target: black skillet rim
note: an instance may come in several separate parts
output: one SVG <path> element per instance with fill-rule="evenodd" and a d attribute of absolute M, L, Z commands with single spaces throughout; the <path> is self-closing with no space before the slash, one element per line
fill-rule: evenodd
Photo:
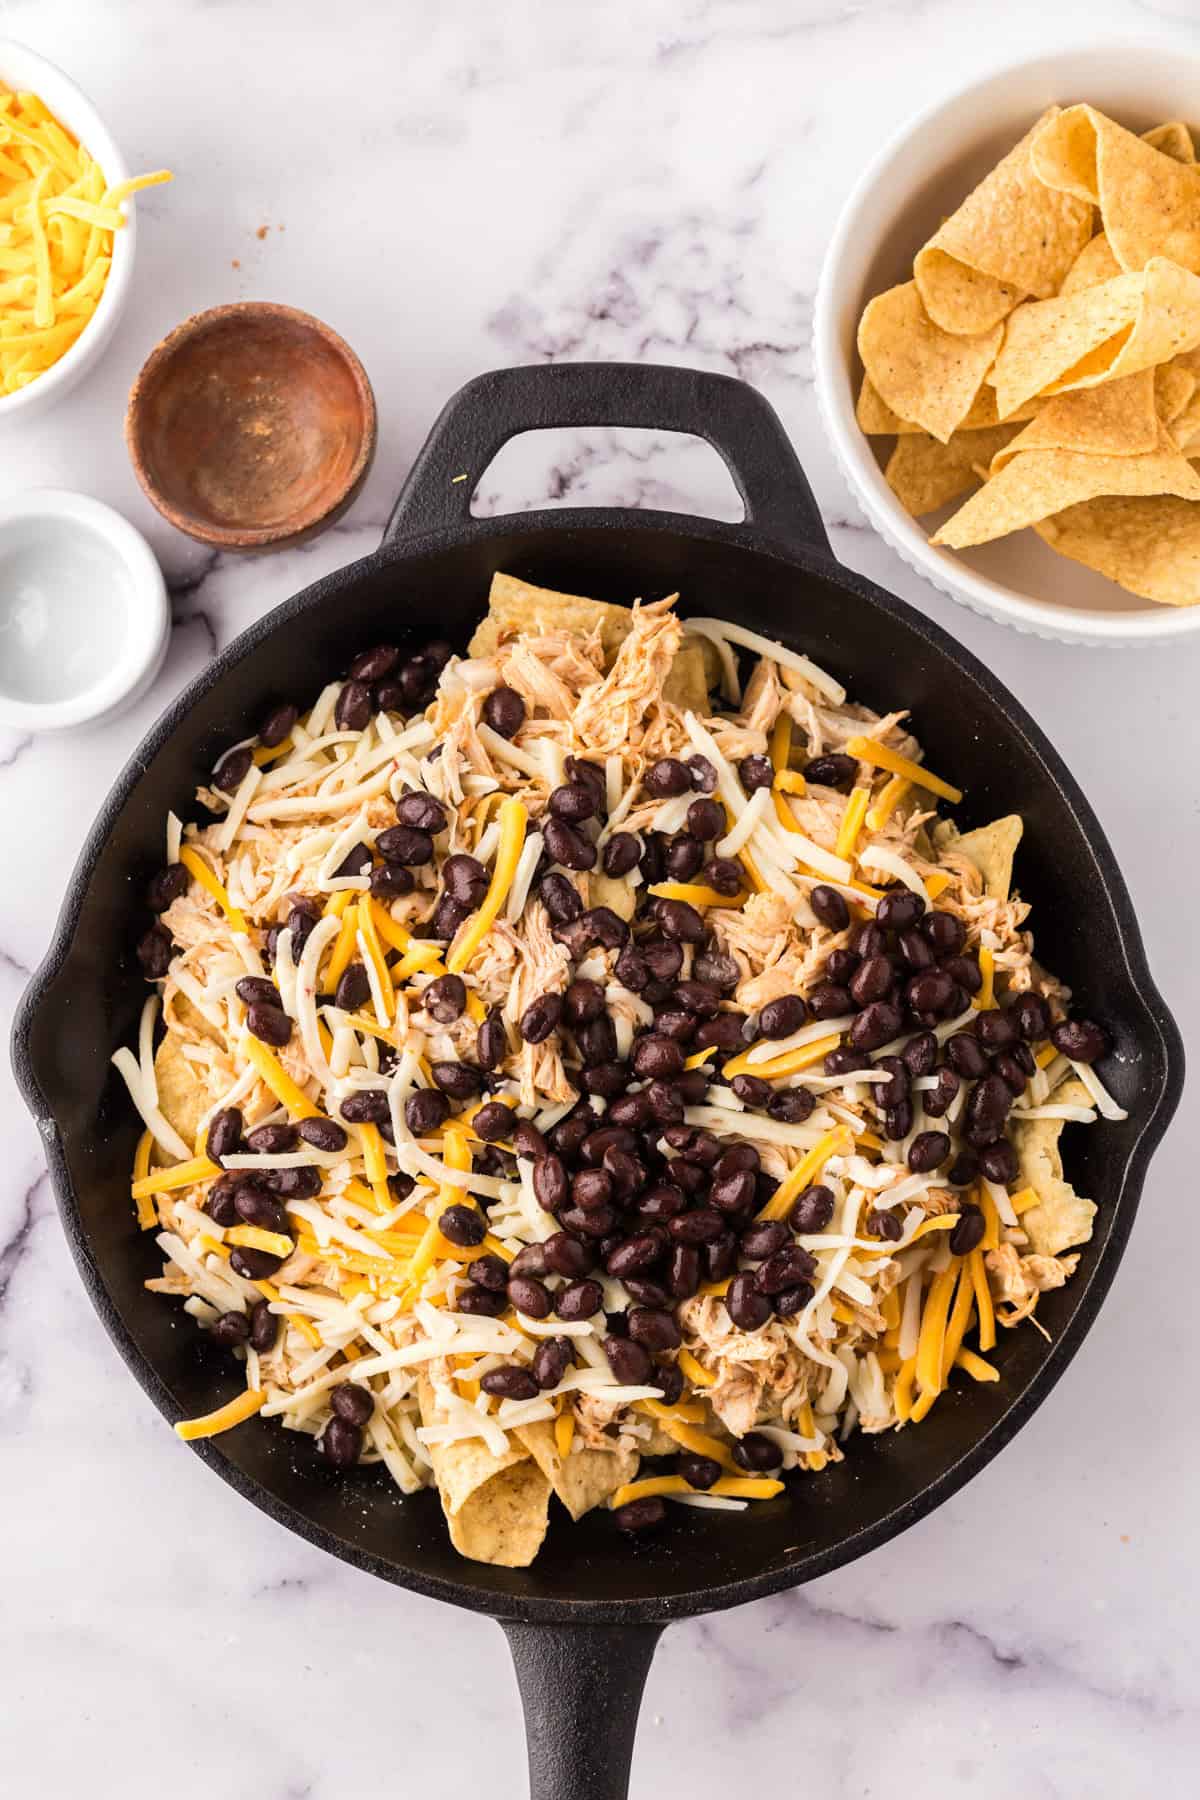
<path fill-rule="evenodd" d="M 654 510 L 557 509 L 525 512 L 386 542 L 368 556 L 325 575 L 250 625 L 182 691 L 156 722 L 118 776 L 80 851 L 47 952 L 18 1004 L 11 1040 L 16 1080 L 41 1129 L 58 1210 L 88 1295 L 122 1358 L 161 1413 L 173 1424 L 181 1413 L 153 1367 L 127 1333 L 92 1257 L 56 1128 L 33 1070 L 30 1037 L 38 1002 L 69 954 L 93 864 L 107 843 L 112 823 L 142 773 L 200 698 L 252 649 L 335 594 L 361 571 L 419 558 L 515 530 L 561 535 L 575 531 L 668 532 L 698 540 L 731 543 L 799 571 L 834 579 L 861 601 L 899 618 L 974 685 L 982 706 L 998 708 L 1025 738 L 1085 831 L 1105 900 L 1115 914 L 1128 980 L 1137 990 L 1161 1041 L 1163 1084 L 1129 1153 L 1113 1201 L 1114 1224 L 1070 1323 L 1030 1381 L 988 1433 L 918 1494 L 834 1548 L 797 1557 L 794 1564 L 656 1600 L 563 1600 L 537 1595 L 505 1595 L 398 1565 L 354 1546 L 269 1494 L 227 1460 L 213 1440 L 192 1443 L 192 1450 L 244 1499 L 315 1546 L 364 1571 L 415 1592 L 502 1619 L 548 1624 L 660 1623 L 739 1605 L 826 1574 L 886 1543 L 951 1497 L 1001 1451 L 1049 1394 L 1086 1337 L 1119 1266 L 1135 1216 L 1149 1161 L 1176 1109 L 1182 1091 L 1184 1054 L 1179 1030 L 1150 972 L 1130 895 L 1099 821 L 1063 760 L 1026 710 L 976 657 L 925 615 L 818 549 L 776 542 L 747 527 Z"/>

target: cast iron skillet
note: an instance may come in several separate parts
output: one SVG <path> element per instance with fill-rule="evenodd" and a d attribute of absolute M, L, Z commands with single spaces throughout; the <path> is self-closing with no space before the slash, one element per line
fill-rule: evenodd
<path fill-rule="evenodd" d="M 1033 903 L 1039 953 L 1111 1028 L 1116 1049 L 1102 1071 L 1130 1119 L 1070 1136 L 1068 1173 L 1101 1203 L 1095 1235 L 1070 1286 L 1046 1296 L 1038 1314 L 1053 1340 L 1017 1331 L 999 1346 L 1000 1383 L 951 1390 L 919 1430 L 853 1441 L 846 1462 L 746 1515 L 676 1510 L 655 1541 L 627 1545 L 601 1510 L 574 1527 L 560 1516 L 532 1570 L 508 1571 L 462 1562 L 450 1547 L 433 1493 L 405 1500 L 374 1470 L 336 1479 L 318 1465 L 310 1440 L 254 1423 L 193 1450 L 234 1488 L 287 1527 L 350 1563 L 399 1584 L 498 1618 L 516 1660 L 528 1731 L 531 1788 L 538 1800 L 619 1800 L 625 1795 L 640 1695 L 658 1635 L 670 1620 L 729 1606 L 810 1580 L 883 1543 L 948 1497 L 1000 1450 L 1048 1393 L 1081 1342 L 1116 1271 L 1150 1157 L 1179 1100 L 1183 1058 L 1177 1030 L 1148 973 L 1129 895 L 1093 812 L 1042 732 L 988 670 L 929 621 L 833 559 L 807 482 L 775 413 L 752 389 L 728 378 L 679 369 L 608 364 L 522 367 L 477 378 L 448 404 L 416 462 L 377 552 L 319 581 L 244 632 L 166 711 L 115 784 L 75 870 L 50 952 L 24 998 L 13 1035 L 16 1075 L 42 1131 L 64 1225 L 90 1297 L 131 1370 L 168 1420 L 211 1409 L 241 1385 L 177 1311 L 142 1291 L 160 1256 L 134 1226 L 127 1185 L 137 1125 L 108 1056 L 133 1035 L 145 990 L 129 952 L 143 926 L 142 883 L 160 861 L 167 808 L 187 816 L 198 777 L 277 698 L 311 696 L 363 646 L 446 636 L 465 646 L 497 569 L 561 589 L 623 601 L 681 590 L 683 612 L 722 616 L 805 649 L 876 709 L 911 706 L 931 764 L 966 788 L 965 820 L 976 824 L 1015 808 L 1026 818 L 1019 884 Z M 522 430 L 561 425 L 647 427 L 699 434 L 721 452 L 746 503 L 745 521 L 734 526 L 654 511 L 563 510 L 476 520 L 468 511 L 471 489 L 501 445 Z"/>

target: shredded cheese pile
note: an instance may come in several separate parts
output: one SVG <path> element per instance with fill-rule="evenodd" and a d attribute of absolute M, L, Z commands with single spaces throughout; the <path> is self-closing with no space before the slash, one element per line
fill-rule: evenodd
<path fill-rule="evenodd" d="M 926 768 L 901 715 L 874 716 L 806 658 L 713 619 L 689 624 L 719 650 L 724 698 L 704 714 L 666 702 L 639 646 L 683 629 L 661 606 L 634 611 L 631 637 L 606 676 L 598 634 L 545 629 L 480 656 L 448 660 L 429 705 L 410 718 L 378 711 L 361 730 L 337 725 L 341 683 L 330 683 L 278 746 L 245 739 L 245 772 L 232 792 L 201 788 L 213 825 L 167 823 L 167 859 L 188 877 L 163 916 L 173 959 L 145 1008 L 138 1044 L 113 1058 L 144 1121 L 131 1191 L 140 1227 L 156 1232 L 165 1267 L 152 1289 L 179 1298 L 201 1326 L 265 1303 L 280 1327 L 269 1350 L 244 1345 L 245 1396 L 179 1429 L 190 1438 L 225 1430 L 256 1414 L 317 1437 L 330 1421 L 330 1390 L 351 1379 L 373 1395 L 363 1460 L 383 1463 L 403 1493 L 431 1484 L 434 1448 L 475 1439 L 501 1457 L 515 1428 L 551 1419 L 560 1456 L 598 1447 L 654 1456 L 675 1448 L 714 1458 L 723 1476 L 703 1495 L 672 1475 L 624 1483 L 611 1504 L 652 1497 L 733 1509 L 778 1492 L 777 1479 L 744 1479 L 731 1449 L 751 1429 L 775 1440 L 782 1470 L 819 1471 L 840 1457 L 848 1433 L 899 1428 L 925 1417 L 956 1371 L 995 1382 L 997 1328 L 1030 1317 L 1041 1291 L 1068 1278 L 1075 1259 L 1032 1256 L 1020 1221 L 1039 1196 L 980 1179 L 963 1192 L 907 1167 L 908 1146 L 931 1124 L 922 1102 L 935 1077 L 914 1080 L 912 1129 L 898 1142 L 886 1135 L 878 1068 L 822 1072 L 852 1018 L 825 1019 L 733 1055 L 683 1121 L 754 1150 L 776 1186 L 759 1217 L 780 1221 L 818 1180 L 832 1199 L 831 1217 L 796 1239 L 815 1265 L 807 1304 L 751 1333 L 738 1328 L 725 1306 L 731 1278 L 707 1282 L 678 1309 L 683 1397 L 668 1407 L 658 1386 L 620 1383 L 603 1351 L 604 1315 L 576 1322 L 457 1311 L 474 1257 L 513 1258 L 557 1230 L 510 1138 L 486 1146 L 474 1129 L 478 1098 L 423 1135 L 410 1130 L 405 1103 L 432 1084 L 434 1064 L 474 1060 L 480 1021 L 500 1021 L 507 1048 L 487 1096 L 547 1133 L 577 1105 L 579 1063 L 567 1037 L 522 1043 L 517 1023 L 533 1000 L 583 976 L 602 985 L 623 1058 L 651 1010 L 619 981 L 615 953 L 598 947 L 571 961 L 533 888 L 549 794 L 563 782 L 567 756 L 591 760 L 604 775 L 605 816 L 590 823 L 599 851 L 615 832 L 679 832 L 694 794 L 654 799 L 643 776 L 659 756 L 706 758 L 729 826 L 714 850 L 739 862 L 746 880 L 735 895 L 696 882 L 652 884 L 650 894 L 696 906 L 739 980 L 721 1004 L 754 1015 L 776 995 L 807 992 L 851 935 L 821 926 L 808 898 L 819 883 L 844 896 L 854 925 L 872 917 L 887 883 L 911 888 L 961 919 L 985 981 L 973 1004 L 933 1033 L 942 1044 L 1005 988 L 1039 991 L 1056 1005 L 1065 991 L 1033 963 L 1022 902 L 988 898 L 967 858 L 934 849 L 920 795 L 959 796 Z M 433 862 L 412 868 L 413 892 L 387 902 L 372 893 L 363 858 L 412 792 L 438 801 L 445 819 Z M 215 1182 L 238 1173 L 280 1176 L 316 1169 L 320 1192 L 284 1195 L 287 1232 L 216 1223 L 205 1207 Z M 228 1107 L 238 1107 L 246 1129 L 326 1120 L 342 1124 L 345 1146 L 207 1155 L 208 1127 Z M 489 1397 L 480 1381 L 503 1364 L 527 1364 L 545 1337 L 568 1337 L 575 1359 L 559 1382 L 530 1400 Z M 1056 1106 L 1051 1095 L 1073 1068 L 1051 1049 L 1018 1104 L 1026 1118 L 1122 1116 L 1090 1069 L 1091 1106 Z M 484 865 L 487 891 L 448 941 L 431 935 L 446 858 L 465 853 Z M 246 976 L 273 978 L 293 1032 L 282 1049 L 252 1035 L 237 984 Z M 742 1103 L 728 1083 L 740 1073 L 811 1097 L 800 1123 Z M 523 694 L 526 723 L 508 740 L 482 722 L 486 695 L 506 683 Z M 623 749 L 598 751 L 600 680 L 636 722 Z M 857 760 L 848 793 L 806 779 L 800 766 L 832 751 Z M 483 1242 L 461 1249 L 438 1226 L 450 1204 L 483 1209 Z M 593 873 L 558 872 L 588 905 L 623 903 L 598 863 Z M 448 1022 L 424 1002 L 431 981 L 461 976 L 467 1008 Z M 952 1234 L 967 1204 L 983 1212 L 983 1242 L 955 1255 Z M 261 1280 L 239 1273 L 230 1259 L 239 1247 L 280 1259 Z M 746 791 L 739 764 L 768 755 L 772 785 Z M 608 1313 L 631 1303 L 623 1282 L 600 1273 Z M 346 1123 L 343 1108 L 368 1096 L 381 1123 Z M 437 1422 L 423 1418 L 417 1385 L 425 1377 L 437 1399 Z M 362 999 L 338 1003 L 351 969 L 363 971 Z M 743 692 L 734 650 L 760 657 Z M 626 879 L 627 917 L 643 896 L 637 870 Z M 712 1047 L 688 1056 L 687 1068 L 713 1073 Z M 310 907 L 306 931 L 294 926 L 297 895 Z M 965 1087 L 944 1118 L 956 1128 Z"/>
<path fill-rule="evenodd" d="M 30 384 L 60 359 L 82 334 L 96 310 L 111 266 L 114 233 L 125 225 L 124 202 L 137 190 L 171 180 L 169 171 L 158 171 L 109 186 L 100 167 L 34 94 L 0 88 L 0 394 L 11 394 Z"/>

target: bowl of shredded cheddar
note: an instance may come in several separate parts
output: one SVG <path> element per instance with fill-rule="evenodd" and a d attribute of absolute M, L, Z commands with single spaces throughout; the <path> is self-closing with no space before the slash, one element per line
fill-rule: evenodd
<path fill-rule="evenodd" d="M 128 199 L 139 189 L 170 180 L 167 170 L 130 178 L 116 144 L 89 100 L 61 70 L 21 44 L 0 38 L 0 422 L 54 402 L 92 366 L 110 340 L 130 283 L 136 230 Z"/>

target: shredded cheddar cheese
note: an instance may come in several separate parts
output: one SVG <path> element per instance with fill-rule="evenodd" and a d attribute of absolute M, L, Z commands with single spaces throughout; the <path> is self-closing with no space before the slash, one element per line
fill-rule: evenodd
<path fill-rule="evenodd" d="M 882 829 L 899 803 L 909 791 L 911 784 L 905 777 L 897 775 L 889 780 L 866 814 L 866 824 L 871 831 L 876 832 Z"/>
<path fill-rule="evenodd" d="M 995 1314 L 988 1283 L 982 1248 L 978 1248 L 969 1254 L 968 1260 L 975 1301 L 979 1316 L 978 1334 L 980 1349 L 986 1351 L 995 1347 L 996 1339 Z"/>
<path fill-rule="evenodd" d="M 157 1222 L 157 1214 L 150 1195 L 144 1192 L 139 1193 L 138 1188 L 148 1177 L 150 1157 L 154 1139 L 151 1132 L 147 1130 L 142 1133 L 135 1152 L 132 1175 L 132 1196 L 136 1202 L 137 1220 L 140 1230 L 153 1229 Z"/>
<path fill-rule="evenodd" d="M 939 1394 L 943 1385 L 942 1362 L 951 1297 L 958 1275 L 958 1265 L 956 1261 L 948 1268 L 935 1276 L 926 1299 L 922 1316 L 916 1360 L 917 1381 L 923 1396 Z"/>
<path fill-rule="evenodd" d="M 492 927 L 508 895 L 524 843 L 528 815 L 522 802 L 514 797 L 507 797 L 499 809 L 500 838 L 491 882 L 480 908 L 466 926 L 446 961 L 449 972 L 461 974 Z"/>
<path fill-rule="evenodd" d="M 575 1415 L 569 1411 L 563 1411 L 555 1418 L 554 1429 L 556 1449 L 560 1458 L 566 1458 L 570 1452 L 575 1432 Z"/>
<path fill-rule="evenodd" d="M 174 1191 L 220 1175 L 222 1171 L 219 1165 L 205 1157 L 197 1157 L 135 1180 L 132 1187 L 132 1197 L 137 1201 L 157 1193 Z"/>
<path fill-rule="evenodd" d="M 962 790 L 934 775 L 923 766 L 871 738 L 857 735 L 848 739 L 845 746 L 846 753 L 867 764 L 904 777 L 910 782 L 954 803 L 960 802 L 964 796 Z"/>
<path fill-rule="evenodd" d="M 195 849 L 185 845 L 180 851 L 179 860 L 199 884 L 211 895 L 227 918 L 233 931 L 243 935 L 247 933 L 246 921 L 240 910 L 234 907 L 225 888 L 216 875 Z"/>
<path fill-rule="evenodd" d="M 255 1067 L 263 1082 L 293 1117 L 299 1119 L 319 1116 L 320 1110 L 291 1079 L 267 1046 L 251 1034 L 246 1033 L 241 1040 L 241 1051 Z"/>
<path fill-rule="evenodd" d="M 830 1157 L 847 1146 L 849 1136 L 845 1129 L 839 1126 L 830 1130 L 801 1158 L 757 1216 L 761 1220 L 784 1219 L 796 1198 L 811 1182 Z"/>
<path fill-rule="evenodd" d="M 870 796 L 868 787 L 856 787 L 849 797 L 842 818 L 834 854 L 844 859 L 851 859 L 867 810 Z"/>
<path fill-rule="evenodd" d="M 742 907 L 748 897 L 746 891 L 740 891 L 734 895 L 727 896 L 706 885 L 665 880 L 650 886 L 647 890 L 653 897 L 683 901 L 697 908 L 716 907 L 735 909 Z"/>
<path fill-rule="evenodd" d="M 208 1414 L 177 1422 L 174 1428 L 178 1436 L 186 1441 L 193 1441 L 218 1435 L 238 1425 L 255 1415 L 265 1403 L 266 1395 L 263 1391 L 248 1389 L 224 1406 Z"/>
<path fill-rule="evenodd" d="M 698 1361 L 692 1353 L 685 1348 L 678 1352 L 678 1363 L 692 1385 L 698 1387 L 707 1387 L 715 1385 L 716 1377 Z"/>
<path fill-rule="evenodd" d="M 751 1060 L 751 1052 L 770 1040 L 760 1040 L 725 1065 L 723 1072 L 729 1082 L 739 1073 L 751 1073 L 768 1080 L 781 1078 L 802 1071 L 820 1061 L 841 1042 L 837 1033 L 811 1041 L 795 1050 L 774 1058 L 756 1062 Z"/>

